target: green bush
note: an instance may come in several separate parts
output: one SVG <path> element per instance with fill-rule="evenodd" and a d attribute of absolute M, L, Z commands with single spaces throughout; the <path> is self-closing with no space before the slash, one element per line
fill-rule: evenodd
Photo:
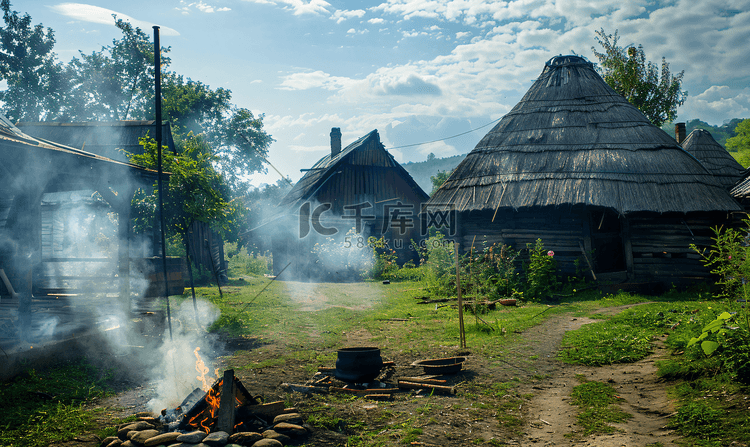
<path fill-rule="evenodd" d="M 524 295 L 528 300 L 535 301 L 551 297 L 554 291 L 558 289 L 559 283 L 556 275 L 557 263 L 554 257 L 554 252 L 550 250 L 545 250 L 544 245 L 541 239 L 538 239 L 532 248 L 530 243 L 526 245 L 529 252 L 529 262 L 525 265 L 526 281 L 526 289 Z"/>
<path fill-rule="evenodd" d="M 744 220 L 746 228 L 742 229 L 714 227 L 713 245 L 707 249 L 701 249 L 692 244 L 691 248 L 701 255 L 703 263 L 719 278 L 717 282 L 721 287 L 718 293 L 718 298 L 725 298 L 724 311 L 714 315 L 715 319 L 704 325 L 700 333 L 691 339 L 687 346 L 699 345 L 706 357 L 715 356 L 719 357 L 727 371 L 735 375 L 740 382 L 750 385 L 750 367 L 747 366 L 750 359 L 750 309 L 746 308 L 750 292 L 750 247 L 747 234 L 750 229 L 750 220 Z"/>
<path fill-rule="evenodd" d="M 228 262 L 229 276 L 233 277 L 248 276 L 260 276 L 270 273 L 272 268 L 272 257 L 268 254 L 262 254 L 248 253 L 247 247 L 238 245 L 237 243 L 231 243 L 227 242 L 224 246 L 225 253 L 228 258 Z"/>

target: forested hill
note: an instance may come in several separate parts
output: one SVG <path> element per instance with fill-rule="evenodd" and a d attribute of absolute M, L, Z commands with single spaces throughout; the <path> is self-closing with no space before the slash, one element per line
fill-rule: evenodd
<path fill-rule="evenodd" d="M 435 175 L 441 171 L 451 172 L 466 156 L 465 154 L 450 157 L 442 158 L 435 158 L 421 162 L 409 162 L 402 165 L 425 192 L 429 194 L 432 190 L 432 183 L 430 177 Z"/>

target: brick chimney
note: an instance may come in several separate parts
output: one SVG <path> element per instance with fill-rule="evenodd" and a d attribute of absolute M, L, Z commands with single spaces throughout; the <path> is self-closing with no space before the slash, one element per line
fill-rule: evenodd
<path fill-rule="evenodd" d="M 335 157 L 341 152 L 342 146 L 341 139 L 342 135 L 340 129 L 340 128 L 335 127 L 331 129 L 330 137 L 331 141 L 331 160 Z"/>
<path fill-rule="evenodd" d="M 676 123 L 675 126 L 675 138 L 678 144 L 682 144 L 686 137 L 686 124 L 684 123 Z"/>

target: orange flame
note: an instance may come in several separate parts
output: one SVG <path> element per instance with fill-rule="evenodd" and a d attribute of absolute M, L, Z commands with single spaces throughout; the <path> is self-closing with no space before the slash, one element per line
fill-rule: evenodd
<path fill-rule="evenodd" d="M 216 422 L 216 415 L 218 411 L 220 403 L 220 391 L 223 380 L 221 380 L 214 388 L 210 388 L 204 398 L 208 405 L 206 409 L 190 419 L 189 424 L 199 430 L 209 433 L 212 427 Z"/>
<path fill-rule="evenodd" d="M 209 371 L 208 367 L 206 366 L 199 353 L 200 347 L 195 347 L 194 353 L 197 359 L 195 366 L 196 371 L 200 374 L 197 378 L 202 384 L 201 389 L 207 392 L 210 388 L 208 381 L 209 379 L 205 376 Z"/>

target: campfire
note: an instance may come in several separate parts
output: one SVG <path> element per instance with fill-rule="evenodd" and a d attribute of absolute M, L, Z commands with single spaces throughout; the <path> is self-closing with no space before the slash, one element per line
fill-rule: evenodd
<path fill-rule="evenodd" d="M 195 389 L 176 407 L 162 410 L 158 416 L 147 413 L 138 414 L 140 421 L 118 426 L 118 434 L 103 441 L 100 447 L 153 447 L 178 443 L 208 445 L 212 447 L 222 447 L 228 444 L 244 446 L 282 446 L 306 436 L 309 432 L 295 408 L 286 408 L 282 401 L 263 403 L 261 397 L 253 397 L 231 369 L 225 371 L 221 377 L 207 380 L 208 369 L 202 361 L 196 348 L 196 369 L 200 374 L 197 378 L 204 386 Z M 401 376 L 393 383 L 385 383 L 381 369 L 387 368 L 386 376 L 392 375 L 396 366 L 394 362 L 382 360 L 379 349 L 375 347 L 351 347 L 339 349 L 336 368 L 319 367 L 314 377 L 306 384 L 281 383 L 281 388 L 306 394 L 348 393 L 374 400 L 392 400 L 395 394 L 402 392 L 424 392 L 454 395 L 456 391 L 443 376 L 458 373 L 467 357 L 454 357 L 443 359 L 428 359 L 414 362 L 409 369 L 419 366 L 425 368 L 425 376 Z M 215 380 L 209 387 L 209 380 Z"/>
<path fill-rule="evenodd" d="M 264 439 L 270 439 L 278 442 L 262 444 L 281 446 L 289 443 L 295 438 L 306 435 L 308 431 L 302 424 L 302 418 L 294 408 L 285 408 L 283 401 L 262 403 L 260 398 L 253 397 L 235 375 L 233 370 L 228 370 L 205 391 L 201 388 L 197 388 L 187 396 L 179 406 L 171 409 L 163 409 L 158 417 L 147 413 L 139 413 L 139 422 L 124 424 L 118 428 L 117 436 L 107 438 L 101 443 L 101 447 L 117 447 L 121 446 L 144 447 L 152 447 L 177 443 L 194 444 L 202 443 L 214 446 L 233 444 L 244 446 L 251 446 Z"/>

